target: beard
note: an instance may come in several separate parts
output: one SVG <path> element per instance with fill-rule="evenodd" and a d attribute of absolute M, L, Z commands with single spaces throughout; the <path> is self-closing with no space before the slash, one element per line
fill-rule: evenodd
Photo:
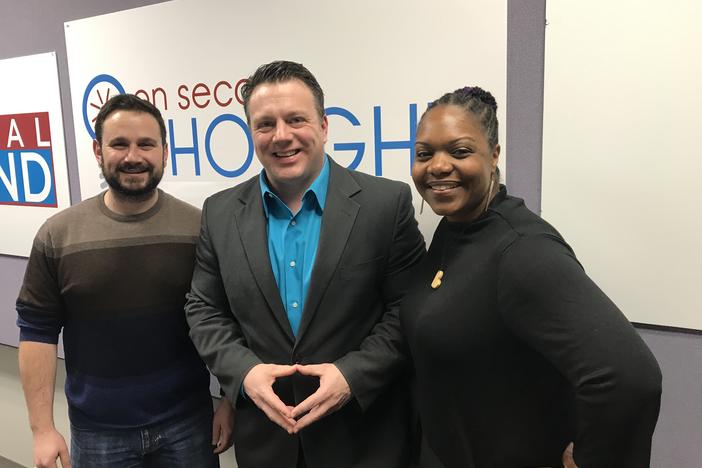
<path fill-rule="evenodd" d="M 114 171 L 107 170 L 103 164 L 100 166 L 105 180 L 116 196 L 133 202 L 142 201 L 150 198 L 160 182 L 163 175 L 163 169 L 158 170 L 148 163 L 131 164 L 127 163 L 121 163 Z M 145 172 L 148 173 L 148 179 L 142 186 L 133 186 L 128 183 L 128 179 L 134 174 L 140 174 Z M 127 183 L 123 182 L 125 178 Z"/>

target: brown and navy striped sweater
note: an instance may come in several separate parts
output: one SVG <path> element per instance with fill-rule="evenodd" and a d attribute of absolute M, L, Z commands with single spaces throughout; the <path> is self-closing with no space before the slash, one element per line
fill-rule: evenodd
<path fill-rule="evenodd" d="M 56 343 L 62 330 L 67 374 L 66 391 L 72 425 L 81 428 L 134 428 L 185 416 L 210 404 L 208 373 L 189 338 L 183 309 L 193 270 L 195 246 L 200 224 L 200 210 L 160 191 L 157 203 L 145 213 L 129 216 L 114 214 L 103 203 L 103 193 L 54 215 L 40 229 L 36 236 L 17 303 L 18 321 L 21 341 Z"/>

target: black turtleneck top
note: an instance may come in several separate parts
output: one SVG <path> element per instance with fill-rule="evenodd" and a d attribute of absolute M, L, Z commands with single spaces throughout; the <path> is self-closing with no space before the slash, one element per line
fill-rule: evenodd
<path fill-rule="evenodd" d="M 580 468 L 615 467 L 643 468 L 649 465 L 651 439 L 660 406 L 661 372 L 654 357 L 627 319 L 585 273 L 569 246 L 552 226 L 528 210 L 521 199 L 508 196 L 503 185 L 484 215 L 469 224 L 440 222 L 426 257 L 417 270 L 403 302 L 401 321 L 414 365 L 421 421 L 425 439 L 446 468 L 477 468 L 561 466 L 561 455 L 569 442 L 575 442 L 575 459 Z M 440 288 L 429 287 L 438 269 L 445 271 Z"/>

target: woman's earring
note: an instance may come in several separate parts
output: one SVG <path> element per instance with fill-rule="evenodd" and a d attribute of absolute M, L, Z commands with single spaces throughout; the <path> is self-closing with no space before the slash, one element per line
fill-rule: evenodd
<path fill-rule="evenodd" d="M 495 178 L 495 173 L 491 173 L 490 179 L 491 178 L 488 192 L 487 194 L 485 207 L 484 211 L 487 212 L 491 199 L 491 195 L 493 190 Z"/>

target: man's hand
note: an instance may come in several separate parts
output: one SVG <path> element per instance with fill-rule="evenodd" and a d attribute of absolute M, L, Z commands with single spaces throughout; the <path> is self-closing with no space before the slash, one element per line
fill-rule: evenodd
<path fill-rule="evenodd" d="M 274 392 L 272 386 L 277 378 L 291 375 L 296 372 L 296 366 L 292 366 L 271 364 L 258 364 L 251 369 L 244 379 L 243 385 L 246 396 L 252 400 L 267 416 L 271 421 L 277 424 L 292 435 L 296 421 L 292 418 L 291 413 L 293 408 L 284 404 Z"/>
<path fill-rule="evenodd" d="M 573 451 L 574 445 L 572 441 L 566 448 L 563 453 L 562 460 L 564 468 L 578 468 L 574 460 L 573 455 Z"/>
<path fill-rule="evenodd" d="M 70 468 L 71 465 L 68 448 L 62 435 L 54 429 L 34 433 L 33 441 L 34 449 L 34 463 L 37 468 L 58 468 L 56 458 L 60 458 L 61 468 Z"/>
<path fill-rule="evenodd" d="M 230 402 L 226 397 L 222 397 L 213 417 L 212 436 L 212 444 L 214 448 L 214 453 L 218 454 L 222 453 L 232 446 L 233 440 L 232 436 L 234 421 L 234 411 Z"/>
<path fill-rule="evenodd" d="M 318 390 L 294 408 L 291 414 L 292 418 L 298 419 L 294 427 L 293 433 L 297 433 L 305 427 L 325 416 L 343 407 L 349 400 L 351 396 L 351 390 L 344 376 L 334 364 L 325 363 L 314 365 L 298 365 L 294 366 L 297 372 L 304 375 L 319 377 L 320 381 Z"/>

